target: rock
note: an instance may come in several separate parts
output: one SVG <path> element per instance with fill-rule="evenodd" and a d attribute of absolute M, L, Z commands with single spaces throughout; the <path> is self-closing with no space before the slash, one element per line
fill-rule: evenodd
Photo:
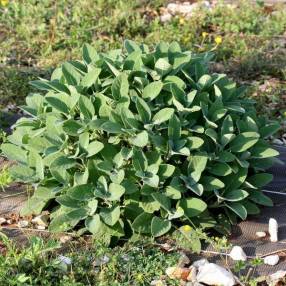
<path fill-rule="evenodd" d="M 188 264 L 190 264 L 190 260 L 183 252 L 179 259 L 178 266 L 179 267 L 183 267 Z"/>
<path fill-rule="evenodd" d="M 150 285 L 153 286 L 165 286 L 166 285 L 165 282 L 164 282 L 161 280 L 154 280 L 152 281 L 151 281 Z"/>
<path fill-rule="evenodd" d="M 279 256 L 277 255 L 272 255 L 264 257 L 264 264 L 270 265 L 273 266 L 277 264 L 278 264 L 279 260 Z"/>
<path fill-rule="evenodd" d="M 160 16 L 160 21 L 163 23 L 171 21 L 172 17 L 173 16 L 169 13 L 167 13 Z"/>
<path fill-rule="evenodd" d="M 18 225 L 19 228 L 26 228 L 29 224 L 29 222 L 25 220 L 20 220 L 22 221 L 19 221 L 17 225 Z"/>
<path fill-rule="evenodd" d="M 245 253 L 241 247 L 239 246 L 234 246 L 229 254 L 229 255 L 233 260 L 238 261 L 246 261 L 247 259 L 247 257 Z"/>
<path fill-rule="evenodd" d="M 271 142 L 274 144 L 279 145 L 284 145 L 283 141 L 279 139 L 275 139 Z"/>
<path fill-rule="evenodd" d="M 278 240 L 278 224 L 276 220 L 277 219 L 271 218 L 269 220 L 269 227 L 270 241 L 273 242 L 277 242 Z"/>
<path fill-rule="evenodd" d="M 38 215 L 40 216 L 35 216 L 37 217 L 33 218 L 31 222 L 34 224 L 38 225 L 39 226 L 43 226 L 47 227 L 48 223 L 48 217 L 49 219 L 48 215 Z"/>
<path fill-rule="evenodd" d="M 10 219 L 9 219 L 5 222 L 9 225 L 11 225 L 12 224 L 12 220 Z"/>
<path fill-rule="evenodd" d="M 45 230 L 46 228 L 46 227 L 42 225 L 38 225 L 37 224 L 36 229 L 41 230 Z"/>
<path fill-rule="evenodd" d="M 110 260 L 110 258 L 106 255 L 104 255 L 104 256 L 98 259 L 97 259 L 93 262 L 93 266 L 96 267 L 101 266 L 108 263 Z"/>
<path fill-rule="evenodd" d="M 58 258 L 60 261 L 67 265 L 71 265 L 72 264 L 72 260 L 68 257 L 62 255 L 61 254 Z"/>
<path fill-rule="evenodd" d="M 1 217 L 0 218 L 0 225 L 5 224 L 7 221 L 5 218 Z"/>
<path fill-rule="evenodd" d="M 205 265 L 209 263 L 207 259 L 203 258 L 201 259 L 196 261 L 191 265 L 197 268 L 201 268 L 200 267 Z"/>
<path fill-rule="evenodd" d="M 197 271 L 196 267 L 192 266 L 188 269 L 190 269 L 190 272 L 187 278 L 187 281 L 195 282 L 196 281 Z"/>
<path fill-rule="evenodd" d="M 266 237 L 266 232 L 262 231 L 258 231 L 260 232 L 256 232 L 256 236 L 260 238 L 262 238 Z"/>
<path fill-rule="evenodd" d="M 232 273 L 228 271 L 224 268 L 213 263 L 207 263 L 199 268 L 199 271 L 197 275 L 197 281 L 209 285 L 211 285 L 232 286 L 236 284 L 235 279 Z"/>
<path fill-rule="evenodd" d="M 166 269 L 166 273 L 170 279 L 180 279 L 186 281 L 191 271 L 192 270 L 188 268 L 176 267 L 169 267 Z"/>
<path fill-rule="evenodd" d="M 59 238 L 60 242 L 64 244 L 65 243 L 73 239 L 71 238 L 73 237 L 66 235 L 64 235 Z"/>
<path fill-rule="evenodd" d="M 269 276 L 267 280 L 267 282 L 271 283 L 271 285 L 275 285 L 279 282 L 286 277 L 286 271 L 280 270 L 270 275 Z"/>

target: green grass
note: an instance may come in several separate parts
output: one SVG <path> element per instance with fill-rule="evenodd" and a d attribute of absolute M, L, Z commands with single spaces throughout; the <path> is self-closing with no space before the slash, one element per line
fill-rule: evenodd
<path fill-rule="evenodd" d="M 270 13 L 268 9 L 260 5 L 256 5 L 247 1 L 239 1 L 239 7 L 234 9 L 222 3 L 211 10 L 202 9 L 196 12 L 193 18 L 183 20 L 180 16 L 173 17 L 172 21 L 165 23 L 160 22 L 160 8 L 167 5 L 165 0 L 123 0 L 119 1 L 111 0 L 85 0 L 81 1 L 65 0 L 58 1 L 44 0 L 40 1 L 32 0 L 20 1 L 10 0 L 6 6 L 0 6 L 0 38 L 1 42 L 0 59 L 1 70 L 0 75 L 0 104 L 6 104 L 11 101 L 21 103 L 30 90 L 28 83 L 32 78 L 49 75 L 50 70 L 65 60 L 79 58 L 81 48 L 83 43 L 87 42 L 93 45 L 100 51 L 120 47 L 123 40 L 127 38 L 149 44 L 154 44 L 160 41 L 177 41 L 184 47 L 195 51 L 212 49 L 215 45 L 214 38 L 218 35 L 222 36 L 222 43 L 216 50 L 216 61 L 223 63 L 223 70 L 229 73 L 239 81 L 258 79 L 262 79 L 266 76 L 275 77 L 285 81 L 286 71 L 285 43 L 282 38 L 286 27 L 286 12 L 285 7 L 281 8 L 277 7 L 274 13 Z M 202 32 L 210 33 L 203 43 Z"/>
<path fill-rule="evenodd" d="M 158 279 L 164 274 L 167 267 L 176 265 L 179 258 L 179 253 L 173 253 L 165 254 L 159 248 L 151 247 L 144 242 L 138 243 L 128 243 L 121 247 L 109 248 L 99 242 L 92 242 L 88 243 L 83 240 L 71 242 L 67 245 L 62 245 L 56 240 L 50 239 L 45 241 L 39 237 L 31 237 L 27 245 L 22 248 L 17 247 L 15 244 L 1 233 L 0 246 L 0 286 L 27 285 L 34 285 L 85 286 L 89 285 L 108 286 L 150 285 L 151 281 Z M 71 265 L 67 265 L 59 260 L 59 255 L 63 255 L 71 259 Z M 178 281 L 172 281 L 167 278 L 168 285 L 179 285 Z M 105 255 L 109 258 L 108 264 L 100 262 Z"/>

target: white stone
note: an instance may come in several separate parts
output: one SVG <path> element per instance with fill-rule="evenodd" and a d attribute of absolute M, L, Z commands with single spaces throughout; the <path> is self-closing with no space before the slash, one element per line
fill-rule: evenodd
<path fill-rule="evenodd" d="M 279 145 L 284 145 L 283 141 L 279 139 L 275 139 L 271 142 L 274 144 Z"/>
<path fill-rule="evenodd" d="M 160 21 L 163 23 L 168 22 L 172 19 L 172 15 L 169 13 L 167 13 L 160 16 Z"/>
<path fill-rule="evenodd" d="M 197 276 L 197 281 L 209 285 L 211 285 L 232 286 L 236 284 L 235 279 L 232 273 L 228 271 L 224 268 L 213 263 L 208 263 L 203 266 L 200 267 Z"/>
<path fill-rule="evenodd" d="M 39 226 L 45 226 L 45 228 L 48 224 L 48 216 L 46 215 L 39 215 L 32 219 L 32 223 L 33 223 Z"/>
<path fill-rule="evenodd" d="M 196 280 L 197 276 L 197 268 L 193 266 L 191 266 L 190 269 L 191 270 L 187 278 L 187 281 L 195 282 L 197 279 Z"/>
<path fill-rule="evenodd" d="M 258 231 L 260 232 L 256 232 L 256 236 L 260 238 L 262 238 L 266 237 L 266 232 L 262 231 Z"/>
<path fill-rule="evenodd" d="M 197 268 L 199 268 L 207 264 L 209 264 L 208 260 L 204 258 L 201 259 L 196 261 L 191 265 Z"/>
<path fill-rule="evenodd" d="M 21 228 L 26 228 L 29 224 L 29 222 L 25 220 L 22 220 L 18 222 L 18 227 Z"/>
<path fill-rule="evenodd" d="M 286 277 L 286 271 L 280 270 L 270 275 L 268 280 L 273 283 L 275 284 L 281 280 L 282 279 Z"/>
<path fill-rule="evenodd" d="M 37 224 L 36 229 L 41 230 L 45 230 L 46 228 L 46 227 L 42 225 L 38 225 Z"/>
<path fill-rule="evenodd" d="M 60 242 L 64 244 L 65 243 L 73 239 L 71 238 L 73 237 L 66 235 L 64 235 L 60 237 Z"/>
<path fill-rule="evenodd" d="M 179 259 L 178 265 L 179 267 L 183 267 L 188 264 L 190 263 L 190 259 L 183 253 L 182 253 Z"/>
<path fill-rule="evenodd" d="M 278 224 L 276 220 L 277 219 L 271 218 L 269 220 L 269 227 L 270 241 L 273 242 L 277 242 L 278 240 Z"/>
<path fill-rule="evenodd" d="M 60 260 L 60 261 L 67 265 L 71 265 L 72 263 L 72 262 L 71 258 L 61 255 L 57 258 Z"/>
<path fill-rule="evenodd" d="M 108 263 L 110 260 L 110 258 L 108 256 L 104 255 L 104 256 L 98 259 L 96 259 L 93 265 L 96 267 L 99 266 L 101 266 Z"/>
<path fill-rule="evenodd" d="M 0 225 L 1 225 L 7 222 L 7 220 L 5 218 L 1 217 L 0 218 Z"/>
<path fill-rule="evenodd" d="M 233 260 L 238 261 L 246 261 L 247 259 L 247 257 L 245 253 L 241 247 L 239 246 L 234 246 L 229 254 L 229 255 Z"/>
<path fill-rule="evenodd" d="M 277 255 L 269 255 L 271 256 L 266 256 L 264 259 L 264 264 L 270 265 L 273 266 L 277 264 L 278 264 L 279 260 L 279 256 Z"/>

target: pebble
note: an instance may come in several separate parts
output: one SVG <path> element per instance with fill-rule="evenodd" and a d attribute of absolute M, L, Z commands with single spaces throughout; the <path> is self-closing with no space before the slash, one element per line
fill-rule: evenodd
<path fill-rule="evenodd" d="M 183 267 L 188 264 L 190 263 L 190 259 L 183 253 L 183 255 L 182 253 L 179 259 L 178 266 L 179 267 Z"/>
<path fill-rule="evenodd" d="M 62 236 L 59 238 L 60 242 L 64 244 L 65 243 L 71 240 L 73 238 L 71 236 L 65 235 L 63 236 Z"/>
<path fill-rule="evenodd" d="M 229 254 L 229 255 L 233 260 L 238 261 L 246 261 L 247 259 L 247 257 L 245 253 L 241 247 L 239 246 L 234 246 Z"/>
<path fill-rule="evenodd" d="M 45 230 L 46 228 L 46 227 L 42 225 L 38 225 L 37 224 L 36 229 L 41 230 Z"/>
<path fill-rule="evenodd" d="M 236 284 L 235 279 L 232 273 L 228 271 L 224 268 L 220 266 L 213 263 L 208 263 L 203 266 L 199 268 L 199 271 L 197 275 L 197 281 L 201 283 L 204 283 L 208 285 L 232 286 Z"/>
<path fill-rule="evenodd" d="M 284 279 L 286 276 L 286 271 L 280 270 L 270 275 L 267 280 L 275 285 L 282 279 Z"/>
<path fill-rule="evenodd" d="M 272 255 L 264 257 L 264 264 L 270 265 L 273 266 L 277 264 L 278 264 L 279 260 L 279 256 L 277 255 Z"/>
<path fill-rule="evenodd" d="M 205 265 L 209 263 L 207 259 L 203 258 L 201 259 L 196 261 L 191 265 L 197 268 L 201 268 L 200 267 Z"/>
<path fill-rule="evenodd" d="M 277 242 L 278 240 L 278 223 L 276 219 L 272 218 L 270 218 L 269 221 L 269 227 L 270 241 L 273 242 Z"/>
<path fill-rule="evenodd" d="M 275 139 L 271 142 L 274 144 L 279 145 L 284 145 L 283 141 L 279 139 Z"/>
<path fill-rule="evenodd" d="M 192 270 L 188 268 L 178 267 L 168 267 L 166 270 L 166 272 L 167 276 L 171 279 L 181 279 L 185 281 L 186 281 L 191 271 Z"/>
<path fill-rule="evenodd" d="M 101 265 L 107 264 L 110 260 L 110 258 L 106 255 L 104 255 L 104 256 L 100 258 L 95 260 L 93 264 L 94 267 L 103 266 Z"/>
<path fill-rule="evenodd" d="M 197 268 L 192 266 L 188 269 L 190 269 L 190 272 L 187 278 L 187 281 L 195 282 L 196 281 L 197 273 Z"/>
<path fill-rule="evenodd" d="M 25 220 L 20 220 L 22 221 L 19 221 L 17 225 L 18 225 L 19 228 L 26 228 L 29 224 L 29 222 Z"/>
<path fill-rule="evenodd" d="M 60 261 L 67 265 L 71 265 L 72 263 L 72 262 L 71 258 L 61 255 L 57 258 L 60 260 Z"/>
<path fill-rule="evenodd" d="M 48 224 L 48 215 L 39 215 L 32 219 L 32 223 L 33 223 L 39 226 L 45 226 L 45 228 Z"/>
<path fill-rule="evenodd" d="M 5 218 L 1 217 L 0 218 L 0 225 L 5 224 L 7 221 Z"/>
<path fill-rule="evenodd" d="M 256 236 L 260 238 L 262 238 L 266 237 L 266 232 L 262 231 L 258 231 L 260 232 L 256 232 Z"/>

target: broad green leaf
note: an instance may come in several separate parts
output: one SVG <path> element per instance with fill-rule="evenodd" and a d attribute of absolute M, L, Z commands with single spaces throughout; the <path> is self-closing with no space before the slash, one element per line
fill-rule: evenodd
<path fill-rule="evenodd" d="M 88 158 L 93 156 L 98 153 L 104 148 L 104 144 L 98 141 L 94 141 L 90 143 L 86 149 L 87 153 L 88 151 L 87 158 Z"/>
<path fill-rule="evenodd" d="M 83 50 L 82 52 L 84 61 L 88 64 L 95 62 L 98 58 L 98 55 L 96 51 L 92 46 L 88 44 L 84 44 L 83 46 Z"/>
<path fill-rule="evenodd" d="M 120 207 L 118 206 L 114 206 L 110 208 L 102 208 L 100 212 L 100 215 L 104 223 L 111 226 L 115 225 L 118 221 L 120 217 Z"/>
<path fill-rule="evenodd" d="M 207 205 L 203 200 L 196 198 L 187 198 L 185 199 L 181 199 L 180 201 L 180 205 L 184 211 L 184 212 L 189 218 L 197 216 L 203 212 L 207 209 Z"/>
<path fill-rule="evenodd" d="M 156 81 L 147 85 L 143 90 L 142 96 L 144 99 L 151 100 L 155 99 L 160 93 L 163 87 L 163 83 L 160 81 Z"/>
<path fill-rule="evenodd" d="M 99 68 L 91 68 L 85 76 L 81 79 L 81 83 L 80 83 L 83 87 L 87 87 L 88 88 L 95 84 L 97 84 L 96 83 L 101 72 L 101 69 Z"/>
<path fill-rule="evenodd" d="M 260 173 L 251 176 L 247 178 L 247 182 L 249 182 L 249 183 L 257 188 L 260 188 L 266 185 L 272 181 L 273 177 L 273 175 L 268 173 Z"/>
<path fill-rule="evenodd" d="M 141 150 L 135 149 L 133 151 L 133 165 L 136 171 L 140 171 L 143 172 L 147 170 L 148 164 L 147 159 L 145 155 Z"/>
<path fill-rule="evenodd" d="M 161 179 L 164 180 L 172 176 L 175 170 L 175 166 L 168 164 L 160 164 L 158 174 Z"/>
<path fill-rule="evenodd" d="M 128 97 L 129 86 L 128 79 L 126 73 L 121 73 L 120 75 L 116 77 L 112 84 L 112 88 L 111 86 L 112 91 L 112 95 L 115 100 L 118 100 L 123 97 Z"/>
<path fill-rule="evenodd" d="M 231 203 L 226 203 L 226 206 L 242 219 L 245 220 L 247 216 L 247 211 L 243 204 L 235 202 Z"/>
<path fill-rule="evenodd" d="M 240 201 L 244 199 L 249 195 L 248 192 L 247 192 L 243 190 L 232 190 L 227 192 L 222 195 L 219 194 L 219 192 L 216 192 L 216 195 L 220 198 L 227 201 L 233 202 Z"/>
<path fill-rule="evenodd" d="M 122 126 L 119 124 L 111 121 L 108 121 L 104 122 L 104 123 L 100 125 L 100 129 L 101 129 L 109 133 L 113 133 L 115 134 L 122 133 Z"/>
<path fill-rule="evenodd" d="M 100 232 L 100 231 L 102 227 L 102 223 L 98 214 L 96 214 L 91 217 L 88 217 L 85 221 L 85 225 L 88 230 L 94 235 L 95 235 Z"/>
<path fill-rule="evenodd" d="M 68 181 L 69 175 L 67 171 L 69 169 L 75 166 L 76 162 L 74 159 L 70 159 L 66 157 L 62 156 L 60 156 L 53 161 L 50 166 L 50 171 L 54 178 L 60 182 L 66 184 Z"/>
<path fill-rule="evenodd" d="M 168 232 L 171 228 L 171 222 L 167 220 L 162 219 L 162 218 L 154 216 L 151 222 L 151 233 L 153 237 L 158 237 L 163 235 Z"/>
<path fill-rule="evenodd" d="M 204 189 L 209 191 L 224 188 L 225 184 L 220 180 L 214 177 L 208 176 L 203 176 L 200 181 L 200 182 L 204 187 Z"/>
<path fill-rule="evenodd" d="M 64 121 L 62 128 L 68 135 L 73 136 L 79 136 L 79 132 L 83 126 L 81 123 L 81 122 L 71 119 Z"/>
<path fill-rule="evenodd" d="M 136 107 L 140 117 L 144 124 L 145 123 L 149 123 L 151 119 L 151 111 L 148 105 L 142 98 L 138 97 L 136 99 Z"/>
<path fill-rule="evenodd" d="M 110 194 L 108 198 L 108 200 L 112 201 L 116 201 L 120 199 L 121 196 L 125 193 L 125 189 L 122 185 L 114 183 L 111 183 L 109 186 L 109 194 Z"/>
<path fill-rule="evenodd" d="M 62 69 L 63 74 L 68 84 L 73 85 L 75 86 L 79 84 L 81 79 L 81 75 L 75 68 L 71 63 L 67 62 L 63 64 Z"/>
<path fill-rule="evenodd" d="M 212 174 L 219 176 L 226 176 L 232 173 L 232 169 L 228 164 L 224 163 L 216 163 L 212 165 L 211 165 L 209 169 L 209 172 Z"/>
<path fill-rule="evenodd" d="M 26 151 L 19 146 L 14 145 L 9 143 L 6 143 L 1 145 L 1 150 L 6 157 L 10 160 L 14 160 L 22 164 L 27 164 L 27 151 Z"/>
<path fill-rule="evenodd" d="M 170 108 L 164 108 L 159 111 L 154 115 L 152 120 L 154 124 L 160 124 L 164 122 L 169 120 L 172 116 L 174 112 L 174 109 Z"/>
<path fill-rule="evenodd" d="M 191 137 L 188 137 L 189 147 L 191 149 L 197 149 L 201 147 L 204 143 L 204 140 L 202 138 L 193 136 L 189 136 Z"/>
<path fill-rule="evenodd" d="M 79 108 L 81 113 L 83 114 L 84 118 L 89 119 L 91 120 L 95 114 L 95 110 L 92 102 L 88 97 L 81 95 L 79 101 Z"/>
<path fill-rule="evenodd" d="M 211 76 L 206 74 L 206 75 L 201 76 L 198 81 L 197 85 L 200 90 L 205 90 L 209 88 L 212 82 L 212 78 Z"/>
<path fill-rule="evenodd" d="M 245 132 L 240 134 L 233 139 L 230 144 L 230 150 L 233 152 L 243 152 L 247 150 L 253 146 L 259 139 L 259 134 L 255 132 Z"/>
<path fill-rule="evenodd" d="M 143 212 L 141 214 L 136 217 L 132 224 L 132 228 L 135 232 L 143 234 L 150 234 L 151 232 L 151 222 L 153 217 L 152 214 L 147 213 Z"/>
<path fill-rule="evenodd" d="M 264 195 L 262 191 L 251 190 L 251 192 L 249 192 L 249 196 L 248 198 L 252 201 L 258 204 L 271 207 L 272 205 L 273 207 L 273 203 L 272 201 L 268 196 Z"/>
<path fill-rule="evenodd" d="M 178 117 L 174 114 L 173 114 L 169 121 L 168 130 L 168 137 L 173 140 L 176 141 L 180 139 L 181 135 L 181 123 Z"/>
<path fill-rule="evenodd" d="M 271 123 L 267 124 L 259 129 L 259 132 L 262 138 L 265 138 L 270 136 L 276 133 L 281 127 L 279 124 L 280 123 L 274 122 L 276 123 Z"/>
<path fill-rule="evenodd" d="M 259 145 L 260 146 L 254 146 L 251 150 L 251 154 L 253 158 L 265 158 L 274 157 L 279 155 L 279 152 L 276 150 L 267 146 L 263 146 Z"/>
<path fill-rule="evenodd" d="M 67 194 L 72 198 L 81 201 L 87 201 L 93 198 L 94 198 L 94 188 L 92 185 L 88 184 L 83 184 L 85 185 L 78 185 L 67 190 Z"/>
<path fill-rule="evenodd" d="M 134 137 L 131 138 L 130 141 L 132 145 L 139 147 L 145 147 L 148 143 L 148 133 L 147 131 L 143 131 L 141 132 Z"/>
<path fill-rule="evenodd" d="M 155 64 L 155 69 L 158 73 L 159 75 L 163 76 L 167 74 L 171 71 L 172 67 L 168 62 L 166 59 L 162 58 L 161 58 L 157 60 Z"/>
<path fill-rule="evenodd" d="M 170 212 L 171 212 L 171 202 L 169 198 L 165 195 L 161 193 L 157 192 L 156 192 L 152 194 L 152 196 L 161 206 L 165 211 Z"/>

